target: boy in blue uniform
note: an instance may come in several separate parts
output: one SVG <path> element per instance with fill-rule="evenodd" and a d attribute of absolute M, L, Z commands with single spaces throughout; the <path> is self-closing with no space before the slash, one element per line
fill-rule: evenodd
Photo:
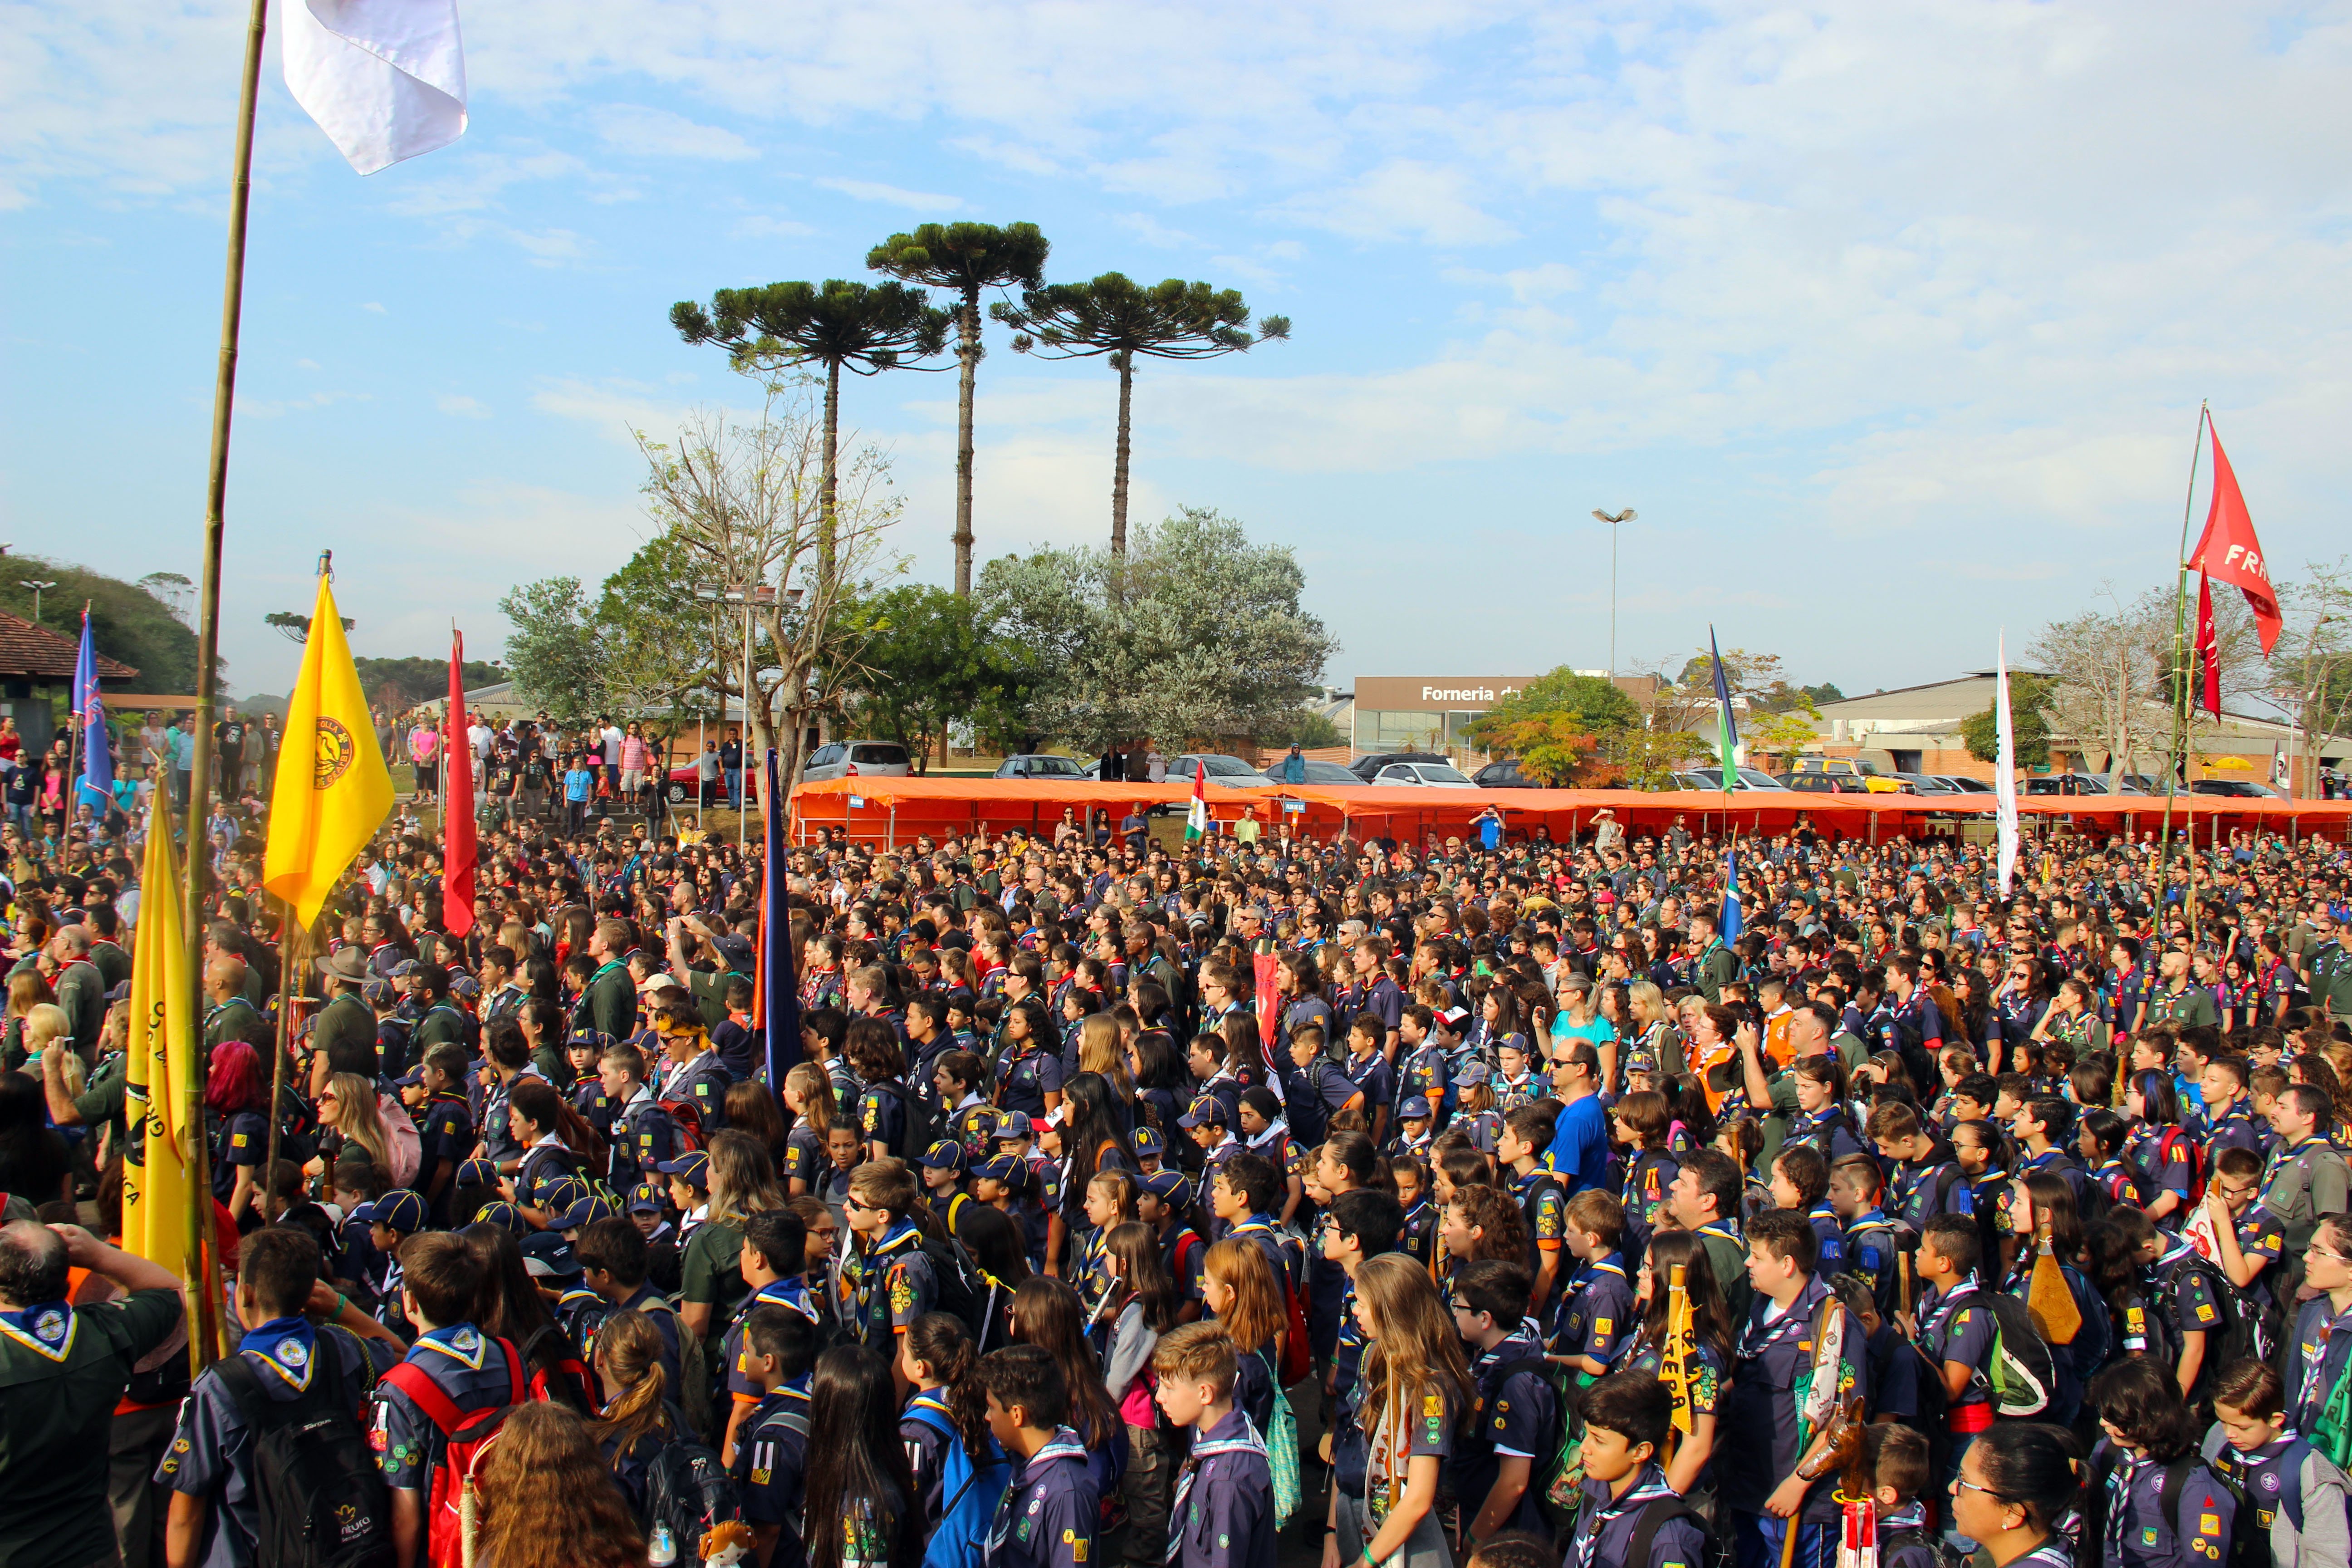
<path fill-rule="evenodd" d="M 1066 1380 L 1050 1352 L 1038 1346 L 1016 1345 L 992 1352 L 978 1363 L 977 1374 L 986 1393 L 986 1415 L 992 1435 L 1014 1462 L 1014 1473 L 993 1516 L 984 1548 L 983 1568 L 1087 1568 L 1099 1517 L 1099 1496 L 1082 1442 L 1066 1424 L 1068 1396 Z"/>
<path fill-rule="evenodd" d="M 1843 1271 L 1845 1263 L 1844 1232 L 1835 1210 L 1828 1203 L 1829 1166 L 1818 1150 L 1806 1145 L 1787 1146 L 1772 1163 L 1769 1187 L 1774 1205 L 1806 1214 L 1816 1232 L 1819 1247 L 1815 1271 L 1829 1279 Z"/>
<path fill-rule="evenodd" d="M 2183 1399 L 2173 1373 L 2150 1356 L 2126 1356 L 2094 1379 L 2089 1396 L 2105 1434 L 2092 1454 L 2086 1475 L 2091 1489 L 2084 1547 L 2101 1552 L 2105 1568 L 2213 1568 L 2230 1555 L 2237 1505 L 2228 1488 L 2199 1457 L 2197 1422 Z"/>
<path fill-rule="evenodd" d="M 675 1120 L 661 1106 L 647 1082 L 645 1057 L 636 1046 L 614 1042 L 604 1050 L 595 1067 L 608 1109 L 608 1121 L 598 1124 L 606 1130 L 610 1151 L 609 1181 L 617 1192 L 655 1175 L 663 1162 L 676 1159 L 683 1142 Z"/>
<path fill-rule="evenodd" d="M 312 1236 L 296 1226 L 268 1226 L 247 1237 L 240 1250 L 236 1301 L 240 1321 L 251 1324 L 236 1353 L 199 1375 L 180 1411 L 175 1438 L 154 1479 L 172 1489 L 169 1538 L 190 1545 L 183 1560 L 209 1568 L 229 1568 L 255 1561 L 263 1521 L 247 1411 L 255 1397 L 278 1405 L 337 1398 L 347 1418 L 378 1377 L 405 1353 L 398 1338 L 319 1282 L 321 1254 Z M 391 1521 L 374 1520 L 381 1541 L 391 1542 Z"/>
<path fill-rule="evenodd" d="M 1624 1221 L 1623 1208 L 1615 1195 L 1593 1187 L 1569 1200 L 1564 1219 L 1564 1247 L 1580 1263 L 1565 1291 L 1550 1348 L 1575 1370 L 1580 1384 L 1589 1384 L 1606 1373 L 1622 1337 L 1633 1331 L 1635 1315 L 1633 1290 L 1619 1249 Z"/>
<path fill-rule="evenodd" d="M 459 1416 L 519 1402 L 525 1391 L 521 1369 L 508 1351 L 470 1321 L 486 1268 L 462 1238 L 453 1233 L 425 1233 L 410 1237 L 400 1249 L 402 1311 L 421 1333 L 404 1361 L 388 1371 L 377 1385 L 371 1440 L 391 1492 L 396 1563 L 415 1563 L 436 1523 L 445 1536 L 454 1531 L 457 1521 L 427 1519 L 426 1504 L 433 1489 L 432 1468 L 448 1429 L 426 1412 L 425 1404 L 446 1402 Z M 452 1489 L 444 1506 L 454 1513 L 458 1495 Z"/>
<path fill-rule="evenodd" d="M 1168 1562 L 1173 1568 L 1274 1568 L 1277 1555 L 1271 1467 L 1263 1439 L 1233 1401 L 1238 1364 L 1235 1347 L 1223 1326 L 1197 1322 L 1178 1328 L 1160 1340 L 1150 1363 L 1159 1382 L 1153 1397 L 1171 1425 L 1192 1433 L 1191 1453 L 1177 1483 L 1171 1510 Z"/>
<path fill-rule="evenodd" d="M 1974 1278 L 1980 1246 L 1975 1220 L 1952 1214 L 1933 1217 L 1916 1247 L 1916 1271 L 1925 1287 L 1915 1321 L 1905 1324 L 1931 1375 L 1941 1380 L 1947 1425 L 1937 1472 L 1947 1492 L 1973 1438 L 1992 1425 L 1994 1414 L 1989 1376 L 1999 1324 Z M 1948 1531 L 1945 1539 L 1960 1554 L 1973 1554 L 1977 1542 Z"/>
<path fill-rule="evenodd" d="M 1707 1536 L 1701 1521 L 1666 1484 L 1658 1462 L 1672 1425 L 1672 1394 L 1655 1376 L 1626 1371 L 1604 1378 L 1585 1394 L 1581 1501 L 1563 1568 L 1662 1568 L 1706 1563 Z"/>
<path fill-rule="evenodd" d="M 1369 1127 L 1376 1145 L 1385 1141 L 1394 1093 L 1394 1073 L 1381 1053 L 1381 1029 L 1370 1016 L 1360 1016 L 1350 1029 L 1349 1059 L 1342 1065 L 1345 1075 L 1363 1097 Z"/>
<path fill-rule="evenodd" d="M 821 1326 L 822 1315 L 805 1279 L 806 1226 L 788 1209 L 759 1212 L 747 1217 L 738 1268 L 751 1290 L 721 1340 L 720 1355 L 730 1407 L 726 1414 L 726 1435 L 720 1447 L 723 1461 L 733 1462 L 739 1429 L 762 1393 L 750 1374 L 743 1328 L 753 1312 L 769 1306 L 781 1306 L 804 1316 L 813 1326 Z"/>
<path fill-rule="evenodd" d="M 573 1245 L 574 1261 L 583 1268 L 583 1284 L 604 1301 L 604 1310 L 593 1315 L 598 1325 L 613 1312 L 626 1310 L 641 1310 L 651 1318 L 663 1342 L 662 1362 L 670 1389 L 683 1389 L 680 1331 L 675 1308 L 647 1281 L 649 1246 L 634 1221 L 615 1217 L 598 1221 L 583 1230 Z M 593 1355 L 593 1345 L 583 1344 L 583 1352 Z"/>
<path fill-rule="evenodd" d="M 2215 1385 L 2215 1421 L 2201 1445 L 2203 1458 L 2230 1489 L 2242 1515 L 2237 1524 L 2242 1541 L 2277 1563 L 2342 1560 L 2352 1539 L 2347 1518 L 2346 1479 L 2341 1471 L 2285 1425 L 2281 1381 L 2273 1368 L 2248 1358 L 2224 1368 Z"/>
<path fill-rule="evenodd" d="M 1780 1562 L 1787 1530 L 1799 1528 L 1798 1561 L 1812 1563 L 1834 1552 L 1840 1512 L 1832 1496 L 1838 1479 L 1832 1472 L 1808 1482 L 1795 1472 L 1817 1432 L 1806 1416 L 1804 1394 L 1826 1377 L 1837 1402 L 1869 1394 L 1863 1328 L 1815 1273 L 1816 1235 L 1805 1215 L 1778 1208 L 1756 1216 L 1748 1226 L 1748 1279 L 1753 1294 L 1739 1329 L 1731 1378 L 1718 1410 L 1717 1468 L 1719 1495 L 1731 1514 L 1739 1568 L 1766 1568 Z"/>
<path fill-rule="evenodd" d="M 446 1226 L 452 1219 L 450 1202 L 458 1172 L 477 1143 L 474 1126 L 464 1091 L 467 1062 L 463 1047 L 445 1042 L 429 1048 L 420 1068 L 400 1082 L 419 1091 L 413 1113 L 419 1131 L 420 1157 L 415 1187 L 425 1199 L 433 1224 Z"/>
<path fill-rule="evenodd" d="M 730 1468 L 762 1568 L 799 1568 L 806 1561 L 801 1537 L 810 1403 L 808 1377 L 817 1352 L 817 1326 L 787 1306 L 772 1305 L 756 1309 L 742 1321 L 743 1369 L 759 1395 L 743 1422 Z"/>
<path fill-rule="evenodd" d="M 1524 1267 L 1504 1259 L 1479 1259 L 1463 1266 L 1450 1284 L 1454 1325 L 1471 1353 L 1475 1402 L 1469 1427 L 1450 1460 L 1454 1493 L 1469 1516 L 1467 1533 L 1474 1542 L 1506 1529 L 1549 1533 L 1538 1494 L 1529 1484 L 1534 1466 L 1550 1458 L 1558 1439 L 1559 1402 L 1542 1367 L 1544 1350 L 1535 1326 L 1525 1319 L 1524 1309 L 1531 1285 Z"/>
<path fill-rule="evenodd" d="M 844 1269 L 844 1281 L 853 1299 L 853 1331 L 870 1348 L 890 1360 L 898 1356 L 897 1336 L 937 1303 L 938 1288 L 931 1260 L 921 1249 L 922 1234 L 906 1218 L 916 1202 L 916 1182 L 905 1165 L 895 1158 L 861 1163 L 851 1178 L 844 1221 L 855 1238 Z"/>

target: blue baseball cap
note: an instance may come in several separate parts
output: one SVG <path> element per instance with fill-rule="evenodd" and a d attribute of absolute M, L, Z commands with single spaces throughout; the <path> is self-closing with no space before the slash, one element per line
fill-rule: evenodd
<path fill-rule="evenodd" d="M 1190 1196 L 1190 1184 L 1181 1171 L 1164 1169 L 1142 1177 L 1141 1184 L 1142 1189 L 1165 1201 L 1181 1204 Z"/>
<path fill-rule="evenodd" d="M 709 1159 L 706 1152 L 690 1151 L 676 1160 L 657 1163 L 656 1168 L 666 1174 L 674 1175 L 698 1188 L 708 1189 Z"/>
<path fill-rule="evenodd" d="M 611 1035 L 589 1026 L 572 1029 L 563 1042 L 566 1048 L 587 1047 L 594 1049 L 600 1057 L 614 1041 Z"/>
<path fill-rule="evenodd" d="M 931 1143 L 919 1159 L 919 1163 L 928 1169 L 963 1171 L 967 1164 L 967 1156 L 961 1143 L 951 1139 L 941 1139 Z"/>
<path fill-rule="evenodd" d="M 602 1219 L 614 1217 L 614 1210 L 605 1199 L 592 1193 L 579 1198 L 559 1212 L 551 1209 L 550 1231 L 567 1232 L 578 1229 Z"/>
<path fill-rule="evenodd" d="M 1034 1135 L 1032 1120 L 1025 1112 L 1013 1111 L 1003 1113 L 997 1118 L 994 1137 L 1000 1141 L 1011 1139 L 1026 1139 Z"/>
<path fill-rule="evenodd" d="M 1166 1141 L 1157 1130 L 1148 1125 L 1137 1128 L 1133 1140 L 1134 1148 L 1139 1156 L 1160 1156 L 1165 1154 L 1167 1147 Z"/>
<path fill-rule="evenodd" d="M 633 1189 L 627 1205 L 630 1213 L 649 1212 L 660 1213 L 667 1207 L 664 1199 L 649 1185 L 641 1184 Z"/>
<path fill-rule="evenodd" d="M 456 1180 L 458 1185 L 473 1184 L 495 1188 L 500 1178 L 495 1162 L 488 1159 L 477 1158 L 465 1161 L 460 1167 Z"/>
<path fill-rule="evenodd" d="M 1490 1079 L 1490 1070 L 1484 1062 L 1473 1061 L 1461 1066 L 1454 1074 L 1454 1082 L 1459 1087 L 1470 1087 L 1487 1083 Z"/>
<path fill-rule="evenodd" d="M 534 1277 L 567 1279 L 578 1278 L 583 1271 L 573 1254 L 571 1245 L 558 1231 L 551 1230 L 523 1236 L 518 1243 L 528 1272 Z"/>
<path fill-rule="evenodd" d="M 505 1228 L 520 1237 L 530 1234 L 530 1227 L 515 1205 L 502 1201 L 496 1201 L 484 1205 L 475 1215 L 473 1223 L 494 1225 Z"/>
<path fill-rule="evenodd" d="M 453 994 L 468 999 L 480 996 L 481 986 L 478 978 L 469 973 L 459 973 L 451 980 L 450 988 Z"/>
<path fill-rule="evenodd" d="M 379 978 L 373 978 L 363 983 L 362 989 L 362 999 L 372 1007 L 390 1006 L 396 1000 L 397 993 L 389 980 Z"/>
<path fill-rule="evenodd" d="M 409 1189 L 395 1189 L 373 1201 L 357 1205 L 350 1217 L 361 1223 L 380 1224 L 403 1234 L 412 1234 L 425 1227 L 428 1221 L 427 1206 L 421 1195 Z"/>
<path fill-rule="evenodd" d="M 1214 1095 L 1203 1095 L 1195 1099 L 1188 1111 L 1179 1118 L 1179 1125 L 1188 1130 L 1208 1125 L 1225 1126 L 1228 1121 L 1228 1114 L 1222 1101 Z"/>
<path fill-rule="evenodd" d="M 592 1195 L 593 1191 L 586 1183 L 576 1177 L 565 1176 L 549 1182 L 540 1195 L 541 1201 L 534 1205 L 553 1213 L 562 1211 Z"/>
<path fill-rule="evenodd" d="M 1009 1185 L 1016 1181 L 1024 1164 L 1017 1157 L 1010 1155 L 998 1155 L 984 1162 L 975 1168 L 973 1174 L 977 1177 Z"/>
<path fill-rule="evenodd" d="M 1399 1107 L 1399 1120 L 1428 1120 L 1433 1114 L 1432 1108 L 1428 1100 L 1420 1094 L 1406 1098 Z"/>

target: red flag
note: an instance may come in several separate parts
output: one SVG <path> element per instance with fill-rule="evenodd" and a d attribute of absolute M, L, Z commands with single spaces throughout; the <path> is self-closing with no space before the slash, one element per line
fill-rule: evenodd
<path fill-rule="evenodd" d="M 2252 611 L 2264 657 L 2269 657 L 2283 629 L 2283 619 L 2267 571 L 2266 563 L 2234 474 L 2214 430 L 2214 479 L 2207 525 L 2189 559 L 2189 566 L 2241 589 Z"/>
<path fill-rule="evenodd" d="M 474 807 L 473 752 L 468 733 L 463 686 L 462 634 L 453 629 L 446 729 L 443 742 L 448 776 L 442 804 L 445 847 L 443 875 L 443 914 L 445 928 L 451 936 L 463 937 L 473 924 L 477 849 Z"/>
<path fill-rule="evenodd" d="M 2200 574 L 2200 582 L 2195 648 L 2203 704 L 2217 720 L 2221 716 L 2217 628 L 2215 624 L 2210 575 Z"/>
<path fill-rule="evenodd" d="M 1281 1049 L 1278 1029 L 1282 1008 L 1276 987 L 1281 961 L 1276 953 L 1254 953 L 1253 958 L 1254 995 L 1263 1052 L 1269 1066 L 1280 1058 Z"/>

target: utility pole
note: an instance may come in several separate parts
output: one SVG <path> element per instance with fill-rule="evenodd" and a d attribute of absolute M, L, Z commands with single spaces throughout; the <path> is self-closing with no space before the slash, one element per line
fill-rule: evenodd
<path fill-rule="evenodd" d="M 31 580 L 20 580 L 20 586 L 32 591 L 35 595 L 35 615 L 33 619 L 37 625 L 41 617 L 41 596 L 44 591 L 55 588 L 58 584 L 55 581 Z"/>
<path fill-rule="evenodd" d="M 1612 557 L 1609 674 L 1613 682 L 1617 637 L 1618 584 L 1618 555 L 1619 524 L 1634 520 L 1639 514 L 1630 507 L 1614 515 L 1597 509 L 1591 514 L 1601 521 L 1612 526 Z"/>

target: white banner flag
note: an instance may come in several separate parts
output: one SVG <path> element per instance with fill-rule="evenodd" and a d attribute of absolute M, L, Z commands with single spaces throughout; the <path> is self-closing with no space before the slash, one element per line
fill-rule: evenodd
<path fill-rule="evenodd" d="M 2016 794 L 2013 731 L 2010 689 L 2005 668 L 2005 632 L 1998 646 L 1995 702 L 1998 735 L 1995 788 L 1997 802 L 1997 872 L 2000 896 L 2009 897 L 2019 850 L 2019 819 Z"/>
<path fill-rule="evenodd" d="M 288 89 L 362 175 L 455 142 L 467 129 L 466 79 L 455 0 L 283 0 L 284 68 Z"/>

